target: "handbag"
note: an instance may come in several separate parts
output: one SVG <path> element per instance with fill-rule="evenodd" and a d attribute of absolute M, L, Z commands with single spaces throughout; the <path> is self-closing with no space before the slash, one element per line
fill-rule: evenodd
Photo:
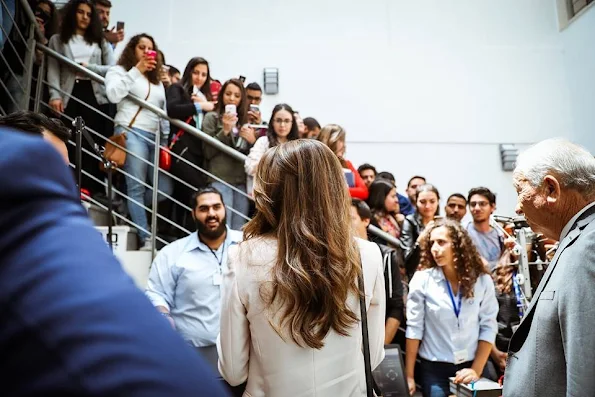
<path fill-rule="evenodd" d="M 118 168 L 122 168 L 126 161 L 126 132 L 118 135 L 113 135 L 108 138 L 104 150 L 104 157 Z M 142 106 L 140 106 L 128 125 L 128 129 L 132 128 L 138 116 L 142 110 Z M 149 80 L 149 89 L 144 101 L 148 100 L 151 90 L 151 84 Z M 100 162 L 100 168 L 105 171 L 103 162 Z"/>
<path fill-rule="evenodd" d="M 175 135 L 172 139 L 168 147 L 160 147 L 159 167 L 167 171 L 171 170 L 172 162 L 172 158 L 171 153 L 175 144 L 184 133 L 185 131 L 181 128 Z M 187 125 L 192 119 L 192 115 L 185 121 Z"/>
<path fill-rule="evenodd" d="M 364 287 L 363 270 L 363 262 L 362 264 L 362 272 L 358 279 L 358 283 L 360 294 L 360 308 L 362 327 L 363 349 L 366 384 L 367 397 L 382 397 L 382 392 L 376 383 L 373 377 L 371 366 L 370 352 L 368 331 L 367 316 Z"/>

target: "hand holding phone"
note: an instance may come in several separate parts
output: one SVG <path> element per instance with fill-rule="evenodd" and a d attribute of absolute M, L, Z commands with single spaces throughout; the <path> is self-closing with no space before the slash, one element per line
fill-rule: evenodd
<path fill-rule="evenodd" d="M 116 30 L 119 31 L 124 30 L 125 23 L 122 21 L 118 21 L 116 26 Z"/>

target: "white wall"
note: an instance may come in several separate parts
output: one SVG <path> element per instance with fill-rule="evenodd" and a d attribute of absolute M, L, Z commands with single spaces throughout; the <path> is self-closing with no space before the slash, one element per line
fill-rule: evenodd
<path fill-rule="evenodd" d="M 570 92 L 571 105 L 574 124 L 572 139 L 583 145 L 593 153 L 595 153 L 595 114 L 593 105 L 595 101 L 595 6 L 591 6 L 588 10 L 571 23 L 560 35 L 564 46 L 564 62 L 567 81 Z"/>
<path fill-rule="evenodd" d="M 115 0 L 111 21 L 126 20 L 127 35 L 144 31 L 154 35 L 168 62 L 182 69 L 191 56 L 203 56 L 210 61 L 213 76 L 221 80 L 241 74 L 261 83 L 263 67 L 280 68 L 280 95 L 265 97 L 263 108 L 265 112 L 280 102 L 288 102 L 305 116 L 315 116 L 322 123 L 339 123 L 348 130 L 348 156 L 356 165 L 366 161 L 394 173 L 401 192 L 410 175 L 421 174 L 438 186 L 444 196 L 456 191 L 464 192 L 476 185 L 486 185 L 498 193 L 500 212 L 510 214 L 514 209 L 515 195 L 510 182 L 510 174 L 500 171 L 498 143 L 529 143 L 548 137 L 569 135 L 572 126 L 563 50 L 553 1 L 537 0 L 369 0 L 365 2 L 352 0 L 250 1 L 144 0 Z"/>

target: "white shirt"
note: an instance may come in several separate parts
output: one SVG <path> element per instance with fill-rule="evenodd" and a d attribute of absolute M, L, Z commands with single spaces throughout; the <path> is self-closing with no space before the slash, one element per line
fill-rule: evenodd
<path fill-rule="evenodd" d="M 230 246 L 242 241 L 242 232 L 228 229 L 225 241 L 217 251 L 211 251 L 208 246 L 200 241 L 196 232 L 169 245 L 162 249 L 154 260 L 150 271 L 146 294 L 154 306 L 163 306 L 169 309 L 175 324 L 176 329 L 187 342 L 197 347 L 214 345 L 219 332 L 221 297 L 221 282 L 217 286 L 214 277 L 221 279 L 221 275 L 227 270 L 227 257 Z"/>
<path fill-rule="evenodd" d="M 417 271 L 410 282 L 407 303 L 407 323 L 406 338 L 421 340 L 419 351 L 419 356 L 424 359 L 437 362 L 456 363 L 455 352 L 466 351 L 464 362 L 474 360 L 479 340 L 494 343 L 498 329 L 497 318 L 499 307 L 495 294 L 495 288 L 491 277 L 487 274 L 482 274 L 477 280 L 474 286 L 474 298 L 468 299 L 463 297 L 459 317 L 456 317 L 453 306 L 442 269 L 436 268 Z M 458 305 L 458 297 L 454 298 Z"/>
<path fill-rule="evenodd" d="M 559 241 L 561 241 L 567 236 L 570 231 L 570 230 L 575 223 L 582 214 L 592 207 L 595 206 L 595 201 L 586 206 L 571 218 L 571 219 L 562 230 L 561 235 Z"/>
<path fill-rule="evenodd" d="M 73 55 L 75 63 L 83 63 L 88 64 L 93 53 L 96 49 L 100 49 L 97 43 L 90 44 L 84 40 L 84 37 L 80 35 L 73 35 L 69 41 L 68 44 Z"/>
<path fill-rule="evenodd" d="M 257 167 L 261 159 L 264 154 L 270 147 L 268 136 L 264 136 L 257 139 L 257 140 L 251 149 L 247 157 L 244 165 L 247 176 L 247 190 L 248 194 L 252 195 L 253 189 L 253 184 L 254 176 L 256 173 Z"/>
<path fill-rule="evenodd" d="M 131 100 L 125 98 L 128 94 L 132 94 L 144 100 L 149 92 L 149 81 L 136 67 L 132 67 L 128 72 L 120 65 L 110 68 L 106 75 L 105 82 L 107 96 L 110 102 L 117 103 L 117 113 L 115 117 L 115 124 L 127 127 L 139 109 L 139 105 Z M 154 113 L 149 110 L 143 108 L 137 117 L 132 128 L 137 128 L 147 132 L 156 133 L 161 130 L 162 135 L 169 135 L 169 122 L 162 120 Z M 166 102 L 165 89 L 160 81 L 158 85 L 152 84 L 150 94 L 146 101 L 151 104 L 166 111 Z"/>

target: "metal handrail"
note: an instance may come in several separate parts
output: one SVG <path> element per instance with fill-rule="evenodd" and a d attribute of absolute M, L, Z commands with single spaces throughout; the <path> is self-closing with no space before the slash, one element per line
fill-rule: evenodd
<path fill-rule="evenodd" d="M 238 161 L 245 162 L 247 156 L 221 142 L 202 131 L 180 120 L 169 117 L 162 109 L 155 106 L 132 94 L 128 94 L 125 98 L 129 99 L 136 103 L 142 107 L 149 110 L 179 128 L 189 133 Z M 84 75 L 103 85 L 105 84 L 105 78 L 89 70 L 43 44 L 37 43 L 37 48 L 49 55 L 57 59 L 61 62 L 76 70 L 76 72 Z"/>
<path fill-rule="evenodd" d="M 401 247 L 402 249 L 406 249 L 405 248 L 400 240 L 385 232 L 381 229 L 375 226 L 370 224 L 368 227 L 368 231 L 375 236 L 380 238 L 396 247 Z"/>

